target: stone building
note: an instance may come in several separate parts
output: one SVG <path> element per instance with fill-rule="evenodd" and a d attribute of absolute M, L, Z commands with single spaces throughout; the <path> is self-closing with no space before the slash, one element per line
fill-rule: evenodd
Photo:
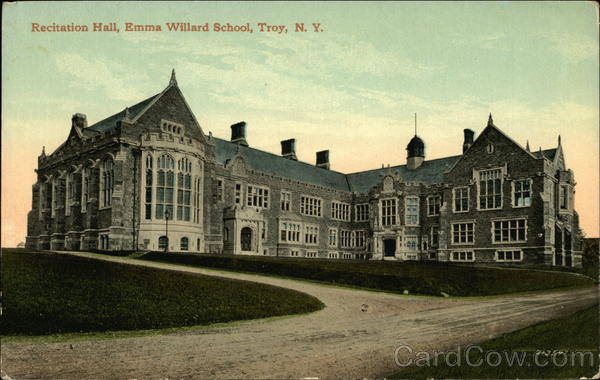
<path fill-rule="evenodd" d="M 88 127 L 85 114 L 74 114 L 68 139 L 49 156 L 43 150 L 38 159 L 37 182 L 32 186 L 33 202 L 28 218 L 27 247 L 58 250 L 164 250 L 225 254 L 340 259 L 406 260 L 540 264 L 566 266 L 581 266 L 578 218 L 573 206 L 575 180 L 572 171 L 567 169 L 559 137 L 557 148 L 535 151 L 520 146 L 495 126 L 491 116 L 477 139 L 474 132 L 465 128 L 461 155 L 427 161 L 424 142 L 416 135 L 407 145 L 407 164 L 348 174 L 330 170 L 329 151 L 316 152 L 316 165 L 297 161 L 294 138 L 281 142 L 281 156 L 250 147 L 246 122 L 232 124 L 230 141 L 205 134 L 179 89 L 174 74 L 164 91 Z"/>

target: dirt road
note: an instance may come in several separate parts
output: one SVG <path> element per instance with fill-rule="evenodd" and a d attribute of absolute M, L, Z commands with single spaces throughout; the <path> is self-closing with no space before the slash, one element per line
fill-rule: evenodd
<path fill-rule="evenodd" d="M 598 302 L 597 288 L 505 297 L 474 299 L 443 299 L 395 295 L 319 285 L 307 282 L 245 274 L 227 273 L 160 263 L 137 261 L 130 259 L 82 253 L 78 255 L 112 261 L 240 279 L 275 285 L 301 291 L 318 297 L 327 306 L 323 310 L 307 315 L 268 321 L 251 321 L 224 327 L 199 329 L 180 333 L 85 342 L 37 343 L 2 343 L 2 373 L 14 379 L 29 378 L 177 378 L 181 377 L 206 378 L 354 378 L 382 376 L 398 369 L 394 360 L 395 348 L 401 345 L 410 345 L 414 351 L 452 348 L 482 341 L 542 321 L 558 317 Z"/>

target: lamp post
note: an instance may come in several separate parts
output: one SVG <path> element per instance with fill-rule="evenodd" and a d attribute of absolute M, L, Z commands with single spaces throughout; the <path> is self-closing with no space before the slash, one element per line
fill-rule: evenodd
<path fill-rule="evenodd" d="M 168 252 L 169 243 L 168 230 L 168 222 L 170 215 L 170 210 L 168 209 L 166 210 L 165 211 L 165 219 L 166 223 L 165 232 L 166 241 L 165 252 Z"/>

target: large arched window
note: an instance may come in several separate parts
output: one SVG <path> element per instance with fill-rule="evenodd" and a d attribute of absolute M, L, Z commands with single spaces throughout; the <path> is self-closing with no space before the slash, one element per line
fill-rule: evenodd
<path fill-rule="evenodd" d="M 101 201 L 101 207 L 110 207 L 112 203 L 112 195 L 114 187 L 114 164 L 112 158 L 108 157 L 102 162 L 101 179 L 100 195 Z"/>
<path fill-rule="evenodd" d="M 163 219 L 166 211 L 168 211 L 172 218 L 173 214 L 174 192 L 175 177 L 174 174 L 174 161 L 172 157 L 166 154 L 164 154 L 159 157 L 158 162 L 156 197 L 156 219 Z"/>
<path fill-rule="evenodd" d="M 180 241 L 180 250 L 185 251 L 187 251 L 189 248 L 189 241 L 187 237 L 182 237 Z"/>
<path fill-rule="evenodd" d="M 192 164 L 190 160 L 184 157 L 178 161 L 177 190 L 178 188 L 177 197 L 177 220 L 181 220 L 190 221 L 191 199 L 191 180 Z"/>
<path fill-rule="evenodd" d="M 161 250 L 168 250 L 168 238 L 165 236 L 160 236 L 158 242 L 158 248 Z"/>
<path fill-rule="evenodd" d="M 145 219 L 152 219 L 152 202 L 153 170 L 153 157 L 149 153 L 146 157 L 146 170 L 145 205 Z"/>

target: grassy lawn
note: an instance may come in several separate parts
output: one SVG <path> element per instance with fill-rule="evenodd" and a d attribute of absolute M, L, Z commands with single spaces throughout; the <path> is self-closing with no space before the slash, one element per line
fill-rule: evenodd
<path fill-rule="evenodd" d="M 572 287 L 590 286 L 594 283 L 590 278 L 569 273 L 521 269 L 470 266 L 447 263 L 423 262 L 406 262 L 350 261 L 261 257 L 220 256 L 210 255 L 153 252 L 143 255 L 141 259 L 174 263 L 235 271 L 266 274 L 320 281 L 335 284 L 382 290 L 392 292 L 439 296 L 443 293 L 452 296 L 486 296 L 531 291 Z"/>
<path fill-rule="evenodd" d="M 191 326 L 310 312 L 321 309 L 323 305 L 318 299 L 299 292 L 267 285 L 106 262 L 58 254 L 21 251 L 3 249 L 1 257 L 1 283 L 3 312 L 0 318 L 0 332 L 4 335 L 39 335 L 74 332 L 95 332 L 120 330 L 159 329 L 180 326 Z"/>
<path fill-rule="evenodd" d="M 429 358 L 430 367 L 424 366 L 426 360 L 420 361 L 421 366 L 414 365 L 394 374 L 391 378 L 407 378 L 411 379 L 434 378 L 577 378 L 585 376 L 589 378 L 598 372 L 599 364 L 598 349 L 600 342 L 598 331 L 599 322 L 598 306 L 587 309 L 573 314 L 567 317 L 546 322 L 523 329 L 480 344 L 481 350 L 472 349 L 467 352 L 467 348 L 436 357 L 438 365 L 434 365 L 433 355 Z M 490 352 L 500 352 L 502 360 L 498 361 L 498 356 Z M 476 366 L 467 364 L 467 355 L 469 363 L 482 365 Z M 508 362 L 512 356 L 512 366 Z M 519 365 L 518 357 L 523 358 Z"/>

